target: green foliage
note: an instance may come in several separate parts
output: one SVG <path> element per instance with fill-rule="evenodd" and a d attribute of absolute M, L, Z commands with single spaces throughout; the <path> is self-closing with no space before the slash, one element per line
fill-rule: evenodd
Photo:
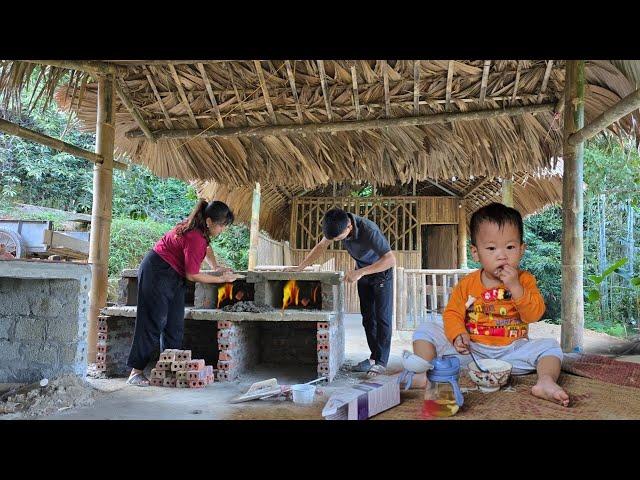
<path fill-rule="evenodd" d="M 212 247 L 219 261 L 228 265 L 235 270 L 246 270 L 248 267 L 248 254 L 250 230 L 245 225 L 231 225 L 218 237 L 212 241 Z"/>
<path fill-rule="evenodd" d="M 134 220 L 126 218 L 114 218 L 112 222 L 110 240 L 109 271 L 110 277 L 119 275 L 123 269 L 137 268 L 144 256 L 163 235 L 175 225 L 168 223 L 161 223 L 149 220 L 146 221 Z"/>

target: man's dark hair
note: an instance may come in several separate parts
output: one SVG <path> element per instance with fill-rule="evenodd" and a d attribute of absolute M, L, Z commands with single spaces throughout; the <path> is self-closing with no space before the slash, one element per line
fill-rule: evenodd
<path fill-rule="evenodd" d="M 476 235 L 482 222 L 491 222 L 497 224 L 500 229 L 506 224 L 511 224 L 517 227 L 520 237 L 520 243 L 523 243 L 523 222 L 521 214 L 515 209 L 500 203 L 492 203 L 479 209 L 473 213 L 470 222 L 470 226 L 471 244 L 476 246 Z"/>
<path fill-rule="evenodd" d="M 338 208 L 334 208 L 327 211 L 323 217 L 322 228 L 323 234 L 327 239 L 332 240 L 343 232 L 347 227 L 349 225 L 350 219 L 346 211 Z"/>

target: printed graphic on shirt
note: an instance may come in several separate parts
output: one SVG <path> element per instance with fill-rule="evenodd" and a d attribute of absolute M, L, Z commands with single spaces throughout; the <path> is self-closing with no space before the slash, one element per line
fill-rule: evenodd
<path fill-rule="evenodd" d="M 528 334 L 528 325 L 521 321 L 519 313 L 512 298 L 511 292 L 503 288 L 493 288 L 483 291 L 479 298 L 469 295 L 466 304 L 465 326 L 468 333 L 472 335 L 480 335 L 497 337 L 526 338 Z"/>

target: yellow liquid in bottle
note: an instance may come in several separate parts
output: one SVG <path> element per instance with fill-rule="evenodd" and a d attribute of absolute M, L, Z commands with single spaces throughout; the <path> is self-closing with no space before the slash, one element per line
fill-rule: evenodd
<path fill-rule="evenodd" d="M 426 417 L 449 417 L 454 415 L 458 412 L 459 408 L 452 391 L 446 391 L 444 392 L 440 392 L 438 398 L 434 400 L 425 400 L 423 405 L 422 414 Z"/>

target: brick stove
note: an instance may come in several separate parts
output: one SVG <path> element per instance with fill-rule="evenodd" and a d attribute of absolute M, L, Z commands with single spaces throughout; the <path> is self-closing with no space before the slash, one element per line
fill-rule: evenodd
<path fill-rule="evenodd" d="M 185 333 L 183 348 L 192 350 L 197 357 L 218 367 L 217 378 L 220 382 L 235 379 L 259 364 L 274 365 L 307 365 L 320 376 L 333 380 L 344 360 L 345 346 L 343 317 L 344 313 L 344 289 L 342 272 L 261 272 L 242 272 L 247 278 L 225 285 L 197 283 L 187 290 L 185 300 Z M 137 298 L 137 270 L 125 270 L 120 283 L 119 305 L 103 309 L 99 324 L 99 334 L 97 367 L 109 375 L 127 375 L 126 360 L 133 335 Z M 253 300 L 257 303 L 273 307 L 274 311 L 259 313 L 244 311 L 223 311 L 222 307 L 246 300 Z"/>
<path fill-rule="evenodd" d="M 344 360 L 345 348 L 343 316 L 344 308 L 344 295 L 343 274 L 334 272 L 247 272 L 246 284 L 253 286 L 254 302 L 270 306 L 276 311 L 258 313 L 254 312 L 228 312 L 215 308 L 214 303 L 218 297 L 219 285 L 196 284 L 194 306 L 188 315 L 191 319 L 216 321 L 218 326 L 218 379 L 222 381 L 233 380 L 258 364 L 309 365 L 314 367 L 318 375 L 333 380 Z"/>

